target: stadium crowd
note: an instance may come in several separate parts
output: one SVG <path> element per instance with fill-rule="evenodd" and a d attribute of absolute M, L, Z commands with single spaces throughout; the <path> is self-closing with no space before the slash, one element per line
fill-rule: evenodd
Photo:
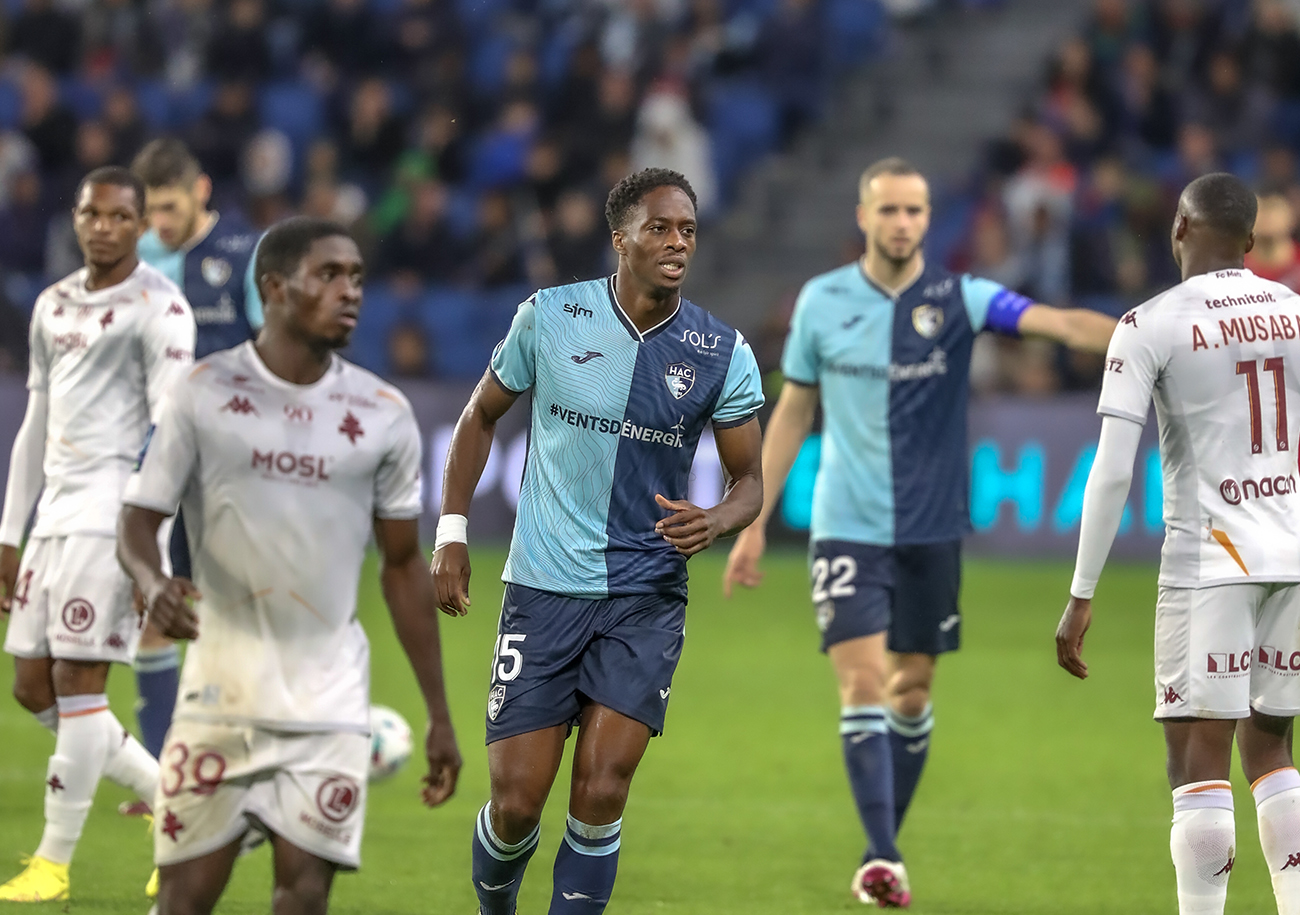
<path fill-rule="evenodd" d="M 962 221 L 961 231 L 934 234 L 958 239 L 941 254 L 950 266 L 993 279 L 1045 302 L 1071 302 L 1117 315 L 1179 280 L 1169 252 L 1168 229 L 1181 189 L 1193 178 L 1224 169 L 1248 180 L 1263 198 L 1256 250 L 1247 264 L 1258 273 L 1300 289 L 1300 263 L 1294 238 L 1300 190 L 1296 159 L 1300 137 L 1300 4 L 1283 0 L 1096 0 L 1088 25 L 1057 48 L 1040 89 L 1007 134 L 989 144 L 969 191 L 939 208 L 936 218 Z M 1097 366 L 1033 347 L 1022 348 L 1020 359 L 987 360 L 974 377 L 982 389 L 1036 392 L 1096 385 Z"/>
<path fill-rule="evenodd" d="M 706 220 L 725 206 L 744 170 L 817 116 L 833 68 L 854 65 L 878 46 L 886 16 L 876 0 L 206 0 L 12 0 L 2 14 L 4 60 L 0 68 L 0 266 L 10 307 L 0 334 L 10 364 L 22 362 L 25 315 L 40 288 L 79 265 L 69 215 L 71 190 L 88 170 L 106 164 L 128 164 L 147 139 L 166 134 L 184 138 L 213 180 L 215 208 L 239 207 L 261 228 L 293 212 L 335 218 L 359 233 L 371 268 L 375 318 L 353 352 L 362 363 L 396 374 L 457 373 L 457 348 L 438 344 L 468 326 L 499 337 L 520 291 L 601 273 L 613 267 L 602 210 L 608 188 L 629 171 L 654 164 L 682 171 L 694 183 Z M 485 354 L 470 346 L 479 368 Z"/>

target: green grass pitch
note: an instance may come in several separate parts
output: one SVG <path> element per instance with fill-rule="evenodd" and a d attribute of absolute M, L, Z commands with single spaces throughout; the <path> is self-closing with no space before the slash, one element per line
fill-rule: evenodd
<path fill-rule="evenodd" d="M 1103 580 L 1085 653 L 1093 675 L 1083 684 L 1056 668 L 1052 635 L 1068 588 L 1069 568 L 1064 565 L 969 561 L 964 584 L 965 647 L 941 663 L 935 693 L 937 723 L 929 767 L 899 840 L 909 863 L 916 914 L 1177 912 L 1168 850 L 1169 798 L 1160 730 L 1150 719 L 1154 568 L 1114 566 Z M 685 653 L 674 684 L 666 735 L 654 741 L 633 785 L 612 912 L 756 915 L 864 911 L 846 891 L 863 843 L 842 769 L 833 678 L 818 646 L 801 553 L 770 556 L 763 588 L 727 603 L 720 596 L 721 548 L 692 561 L 692 595 Z M 371 791 L 361 872 L 336 880 L 333 910 L 340 913 L 474 913 L 469 877 L 469 838 L 474 814 L 487 797 L 483 713 L 500 591 L 501 550 L 475 551 L 474 607 L 469 618 L 442 621 L 447 677 L 465 765 L 457 794 L 444 808 L 430 812 L 417 803 L 418 763 Z M 151 847 L 143 826 L 113 812 L 124 791 L 104 783 L 74 863 L 71 913 L 143 913 Z M 42 823 L 41 783 L 53 741 L 7 696 L 0 698 L 0 880 L 17 871 L 19 855 L 34 850 Z M 423 719 L 413 681 L 387 621 L 371 565 L 365 575 L 360 612 L 373 644 L 373 701 L 395 706 L 418 727 Z M 1230 885 L 1229 914 L 1275 912 L 1259 849 L 1251 800 L 1239 770 L 1235 770 L 1239 854 Z M 549 900 L 551 861 L 562 830 L 568 782 L 560 776 L 519 904 L 522 915 L 544 914 Z M 264 849 L 242 861 L 218 911 L 262 914 L 269 909 L 269 855 Z M 111 684 L 113 707 L 124 722 L 131 721 L 132 677 L 118 669 Z M 0 680 L 11 682 L 11 662 L 5 655 Z"/>

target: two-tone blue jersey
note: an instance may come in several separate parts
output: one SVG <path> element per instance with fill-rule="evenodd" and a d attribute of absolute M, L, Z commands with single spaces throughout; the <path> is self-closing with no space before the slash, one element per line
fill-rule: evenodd
<path fill-rule="evenodd" d="M 801 291 L 794 310 L 781 366 L 788 382 L 819 387 L 824 423 L 820 466 L 814 489 L 811 534 L 813 540 L 843 540 L 878 545 L 917 544 L 959 539 L 969 531 L 967 429 L 970 360 L 974 338 L 984 328 L 1015 336 L 1020 315 L 1033 302 L 993 282 L 927 266 L 913 284 L 893 296 L 873 283 L 856 262 L 811 279 Z"/>
<path fill-rule="evenodd" d="M 229 213 L 219 216 L 204 236 L 176 250 L 166 247 L 152 229 L 139 240 L 137 251 L 140 258 L 159 270 L 181 288 L 190 304 L 197 328 L 196 359 L 236 346 L 253 337 L 262 324 L 262 304 L 254 276 L 253 257 L 260 234 L 237 214 Z"/>
<path fill-rule="evenodd" d="M 494 352 L 490 368 L 501 387 L 513 392 L 532 391 L 531 429 L 513 536 L 503 580 L 566 596 L 594 599 L 657 593 L 686 595 L 686 561 L 654 528 L 667 513 L 654 502 L 657 493 L 673 500 L 685 500 L 696 447 L 707 425 L 724 429 L 749 422 L 763 403 L 760 375 L 751 348 L 739 332 L 683 298 L 674 315 L 646 333 L 639 332 L 617 302 L 613 277 L 541 290 L 520 306 L 509 333 Z"/>

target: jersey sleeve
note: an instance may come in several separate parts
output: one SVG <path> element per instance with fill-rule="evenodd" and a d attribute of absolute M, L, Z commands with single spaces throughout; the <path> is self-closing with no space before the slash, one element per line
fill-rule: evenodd
<path fill-rule="evenodd" d="M 255 332 L 260 331 L 264 323 L 263 305 L 256 279 L 255 269 L 257 249 L 261 241 L 260 236 L 250 255 L 244 278 L 245 313 L 249 324 Z"/>
<path fill-rule="evenodd" d="M 422 512 L 420 471 L 421 465 L 421 437 L 418 425 L 409 404 L 404 404 L 403 414 L 393 427 L 390 446 L 377 470 L 374 487 L 374 514 L 377 518 L 395 520 L 417 519 Z"/>
<path fill-rule="evenodd" d="M 1018 325 L 1021 315 L 1034 304 L 1033 300 L 990 280 L 964 275 L 961 280 L 963 298 L 972 327 L 977 333 L 986 328 L 1006 336 L 1019 337 Z"/>
<path fill-rule="evenodd" d="M 814 330 L 811 326 L 810 301 L 814 295 L 806 284 L 796 301 L 783 351 L 781 369 L 786 378 L 797 383 L 812 386 L 818 385 L 821 365 Z"/>
<path fill-rule="evenodd" d="M 1100 398 L 1097 412 L 1104 416 L 1116 416 L 1142 424 L 1146 421 L 1154 387 L 1167 358 L 1155 327 L 1155 318 L 1148 312 L 1140 315 L 1136 309 L 1127 313 L 1118 324 L 1110 342 L 1107 354 Z"/>
<path fill-rule="evenodd" d="M 536 366 L 536 294 L 518 307 L 508 334 L 495 348 L 491 362 L 491 372 L 503 388 L 515 393 L 522 393 L 534 385 Z"/>
<path fill-rule="evenodd" d="M 39 300 L 33 311 L 29 332 L 29 369 L 27 383 L 28 391 L 48 392 L 49 376 L 49 363 L 43 340 L 43 336 L 40 332 L 40 324 L 44 310 L 42 304 Z"/>
<path fill-rule="evenodd" d="M 723 389 L 712 417 L 714 429 L 724 429 L 739 426 L 748 422 L 764 404 L 761 375 L 751 348 L 744 336 L 737 332 L 730 365 Z"/>
<path fill-rule="evenodd" d="M 150 428 L 124 492 L 123 502 L 169 515 L 174 514 L 198 460 L 196 427 L 194 415 L 192 383 L 183 378 L 171 387 L 162 401 L 154 423 Z"/>
<path fill-rule="evenodd" d="M 184 372 L 189 371 L 193 362 L 196 334 L 196 325 L 188 303 L 181 295 L 169 300 L 167 308 L 155 309 L 144 328 L 142 338 L 147 400 L 151 417 L 156 420 L 164 394 Z M 179 309 L 171 308 L 174 303 Z"/>

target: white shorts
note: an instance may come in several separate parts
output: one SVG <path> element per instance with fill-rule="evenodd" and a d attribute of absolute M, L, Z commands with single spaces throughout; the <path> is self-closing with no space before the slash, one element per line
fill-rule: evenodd
<path fill-rule="evenodd" d="M 132 583 L 117 561 L 115 538 L 107 536 L 75 535 L 29 540 L 21 560 L 4 647 L 5 652 L 23 658 L 48 658 L 132 663 L 144 620 L 133 608 Z"/>
<path fill-rule="evenodd" d="M 1277 717 L 1300 716 L 1300 585 L 1242 583 L 1194 589 L 1159 587 L 1156 615 L 1155 659 L 1156 719 L 1183 718 L 1238 719 L 1248 717 L 1251 709 Z"/>
<path fill-rule="evenodd" d="M 350 870 L 359 867 L 371 742 L 367 735 L 348 732 L 285 732 L 245 726 L 182 719 L 172 722 L 160 760 L 160 782 L 155 804 L 155 863 L 161 867 L 205 856 L 243 837 L 251 828 L 277 835 L 313 855 Z"/>

